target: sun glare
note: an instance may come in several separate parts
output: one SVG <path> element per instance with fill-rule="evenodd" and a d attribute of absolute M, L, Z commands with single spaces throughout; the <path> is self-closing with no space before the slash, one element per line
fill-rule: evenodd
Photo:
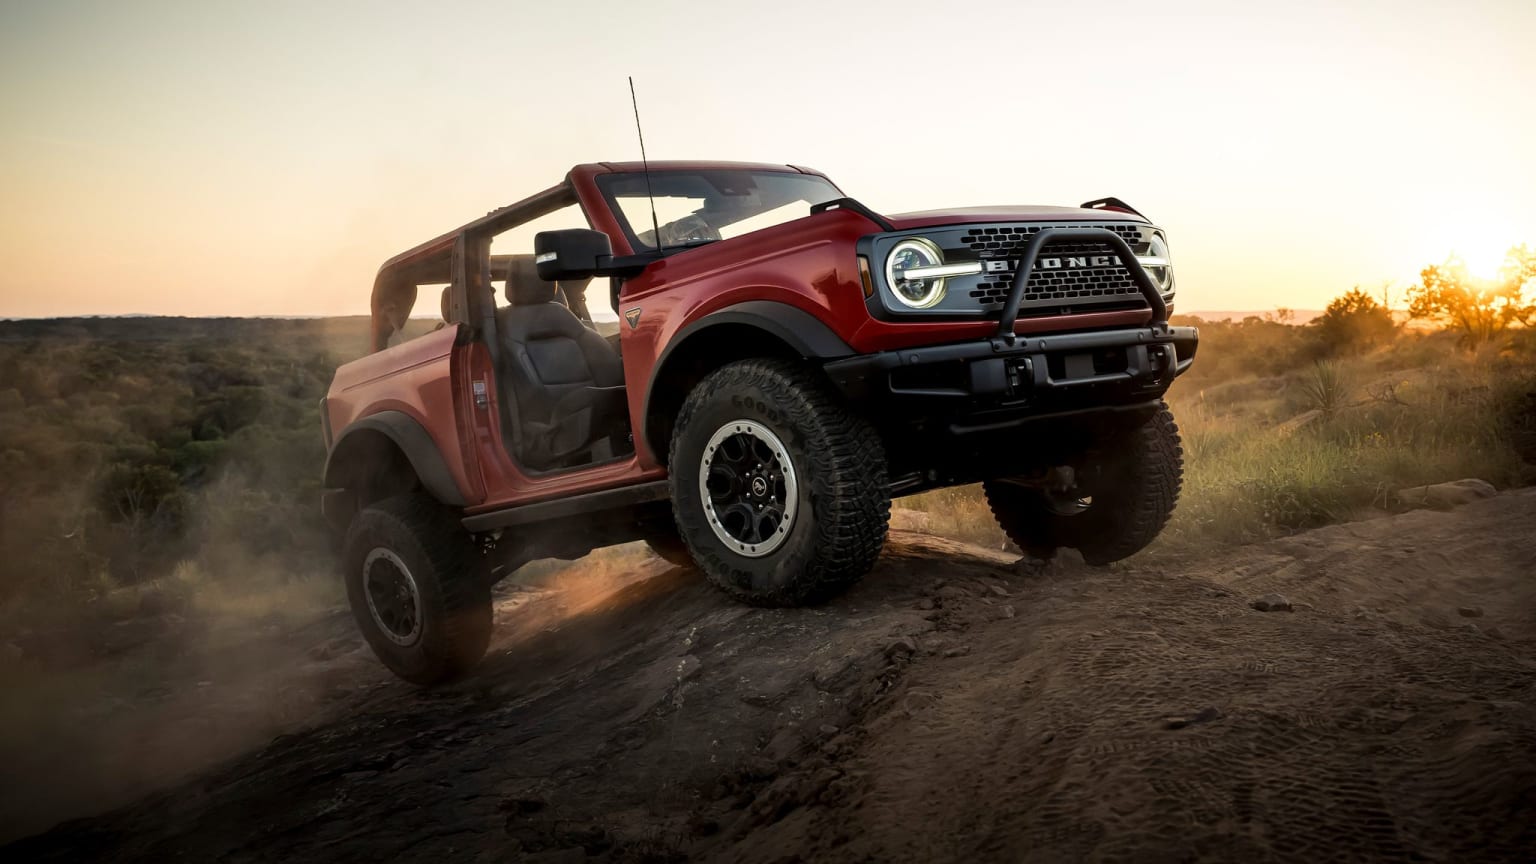
<path fill-rule="evenodd" d="M 1450 251 L 1450 257 L 1461 260 L 1465 265 L 1469 274 L 1478 279 L 1492 280 L 1497 277 L 1509 249 L 1516 245 L 1513 241 L 1507 242 L 1488 236 L 1468 237 L 1453 246 Z"/>

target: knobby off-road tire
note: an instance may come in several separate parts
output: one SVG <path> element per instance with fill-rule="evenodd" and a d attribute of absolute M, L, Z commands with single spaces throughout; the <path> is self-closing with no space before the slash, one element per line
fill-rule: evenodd
<path fill-rule="evenodd" d="M 379 659 L 399 677 L 424 687 L 462 675 L 484 655 L 492 630 L 492 606 L 489 580 L 477 564 L 471 539 L 443 505 L 418 492 L 392 497 L 364 508 L 354 519 L 345 539 L 342 561 L 349 602 L 359 628 Z"/>
<path fill-rule="evenodd" d="M 763 606 L 790 606 L 819 603 L 836 596 L 865 575 L 874 564 L 886 538 L 890 507 L 885 456 L 880 438 L 868 423 L 845 408 L 811 370 L 788 361 L 761 359 L 733 363 L 710 374 L 692 390 L 680 411 L 671 444 L 669 467 L 674 516 L 693 560 L 714 584 L 740 601 Z M 745 527 L 736 524 L 751 510 L 766 515 Z M 786 518 L 774 522 L 773 508 Z M 753 473 L 743 480 L 735 469 Z M 701 476 L 712 485 L 701 491 Z M 761 487 L 766 494 L 751 497 Z"/>
<path fill-rule="evenodd" d="M 1027 554 L 1041 558 L 1050 558 L 1058 547 L 1078 548 L 1086 563 L 1100 565 L 1122 560 L 1145 548 L 1156 538 L 1173 512 L 1181 489 L 1183 466 L 1182 443 L 1172 414 L 1164 402 L 1156 413 L 1142 425 L 1105 444 L 1095 463 L 1076 468 L 1080 484 L 1092 500 L 1084 506 L 1076 505 L 1076 498 L 1059 496 L 1039 488 L 1014 484 L 1004 479 L 986 481 L 984 490 L 990 509 L 1005 534 Z"/>

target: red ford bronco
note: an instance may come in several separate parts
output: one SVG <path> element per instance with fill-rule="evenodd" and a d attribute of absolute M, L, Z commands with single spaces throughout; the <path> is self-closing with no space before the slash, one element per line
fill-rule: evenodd
<path fill-rule="evenodd" d="M 406 680 L 428 684 L 460 673 L 479 660 L 490 638 L 492 582 L 536 557 L 574 558 L 605 545 L 644 539 L 666 561 L 694 565 L 726 593 L 752 604 L 793 605 L 824 601 L 866 574 L 883 547 L 892 497 L 978 480 L 1002 529 L 1026 552 L 1040 557 L 1074 546 L 1090 564 L 1116 561 L 1144 548 L 1167 522 L 1181 487 L 1181 441 L 1161 396 L 1194 359 L 1198 333 L 1166 323 L 1175 282 L 1163 232 L 1116 198 L 1076 207 L 997 207 L 882 216 L 847 197 L 822 173 L 794 166 L 699 162 L 577 165 L 561 183 L 398 255 L 381 267 L 373 288 L 373 354 L 340 367 L 321 409 L 328 448 L 323 512 L 341 539 L 345 581 L 357 623 L 384 664 Z M 422 286 L 443 286 L 439 329 L 405 340 L 401 334 Z M 587 310 L 598 279 L 618 317 L 618 336 L 600 336 Z"/>

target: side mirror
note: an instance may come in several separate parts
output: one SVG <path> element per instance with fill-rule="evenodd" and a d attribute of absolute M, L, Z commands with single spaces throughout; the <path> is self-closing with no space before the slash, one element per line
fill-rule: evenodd
<path fill-rule="evenodd" d="M 575 280 L 591 278 L 612 260 L 612 249 L 609 237 L 603 232 L 587 229 L 565 229 L 537 233 L 534 239 L 535 265 L 540 279 L 547 281 Z"/>

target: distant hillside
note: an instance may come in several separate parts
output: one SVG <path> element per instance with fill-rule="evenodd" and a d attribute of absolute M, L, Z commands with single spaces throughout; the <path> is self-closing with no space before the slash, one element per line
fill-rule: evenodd
<path fill-rule="evenodd" d="M 1258 311 L 1187 311 L 1180 309 L 1175 312 L 1176 317 L 1197 317 L 1206 322 L 1228 321 L 1240 322 L 1249 317 L 1265 318 L 1276 315 L 1276 310 Z M 1431 322 L 1420 319 L 1411 319 L 1406 310 L 1393 308 L 1390 313 L 1398 324 L 1410 330 L 1427 331 L 1435 329 L 1435 325 Z M 1310 310 L 1294 309 L 1289 311 L 1291 316 L 1285 323 L 1296 325 L 1306 325 L 1324 314 L 1323 310 Z"/>
<path fill-rule="evenodd" d="M 134 315 L 35 319 L 0 319 L 0 343 L 41 340 L 137 342 L 210 340 L 235 343 L 273 341 L 281 343 L 285 349 L 306 348 L 325 352 L 340 360 L 352 359 L 367 353 L 370 329 L 368 316 L 348 316 L 324 318 L 237 318 L 233 317 L 209 318 Z M 411 318 L 406 331 L 413 336 L 428 332 L 436 325 L 438 318 Z M 618 333 L 618 320 L 596 320 L 594 326 L 604 337 Z"/>
<path fill-rule="evenodd" d="M 1183 316 L 1198 317 L 1206 321 L 1241 321 L 1248 317 L 1257 317 L 1262 318 L 1275 315 L 1275 310 L 1261 310 L 1233 311 L 1229 310 L 1213 311 L 1176 309 L 1176 314 Z M 1291 309 L 1292 317 L 1288 323 L 1299 324 L 1307 323 L 1323 314 L 1323 310 L 1311 310 Z"/>
<path fill-rule="evenodd" d="M 0 342 L 56 341 L 175 342 L 209 340 L 220 343 L 257 345 L 278 341 L 285 349 L 308 348 L 346 357 L 366 354 L 370 330 L 368 317 L 364 316 L 325 318 L 209 318 L 154 316 L 98 317 L 0 320 Z M 410 326 L 425 332 L 432 328 L 431 322 L 413 320 Z"/>
<path fill-rule="evenodd" d="M 187 561 L 220 573 L 250 573 L 255 561 L 273 560 L 272 573 L 290 573 L 324 560 L 327 539 L 316 517 L 321 467 L 325 457 L 318 406 L 338 363 L 366 354 L 369 328 L 366 318 L 290 319 L 135 317 L 0 321 L 0 562 L 0 605 L 19 595 L 46 596 L 63 603 L 95 596 L 110 586 L 166 578 Z"/>

